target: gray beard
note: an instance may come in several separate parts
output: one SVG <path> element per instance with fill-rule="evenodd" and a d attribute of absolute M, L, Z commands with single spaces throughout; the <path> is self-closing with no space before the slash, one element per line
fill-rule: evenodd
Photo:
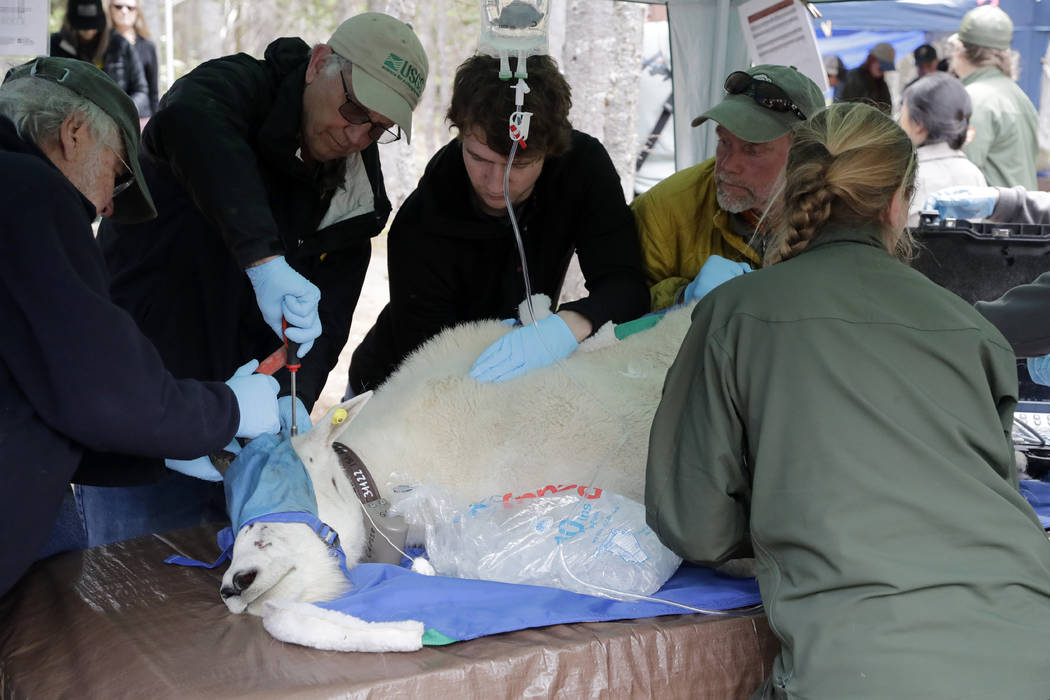
<path fill-rule="evenodd" d="M 754 195 L 738 196 L 733 196 L 726 193 L 716 184 L 716 200 L 720 208 L 725 211 L 731 213 L 740 213 L 752 209 L 757 209 Z"/>

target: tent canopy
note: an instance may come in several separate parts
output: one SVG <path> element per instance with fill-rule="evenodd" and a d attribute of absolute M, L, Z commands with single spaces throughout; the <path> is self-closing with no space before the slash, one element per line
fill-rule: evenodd
<path fill-rule="evenodd" d="M 702 161 L 714 153 L 713 128 L 706 125 L 694 129 L 690 125 L 691 119 L 722 99 L 722 78 L 733 70 L 751 65 L 736 8 L 746 0 L 662 0 L 667 5 L 672 51 L 674 98 L 675 125 L 676 165 L 680 169 Z M 887 40 L 885 32 L 901 33 L 891 40 L 900 56 L 919 44 L 918 36 L 927 32 L 955 32 L 965 12 L 979 5 L 978 0 L 813 0 L 823 17 L 812 21 L 818 38 L 825 36 L 820 24 L 830 22 L 831 36 L 820 39 L 824 51 L 839 54 L 849 66 L 851 61 L 838 50 L 830 51 L 822 43 L 837 38 L 836 32 L 843 31 L 852 51 L 865 51 L 879 41 Z M 1036 105 L 1040 105 L 1040 93 L 1043 73 L 1041 63 L 1050 39 L 1050 0 L 1000 0 L 999 6 L 1011 16 L 1015 29 L 1012 47 L 1021 54 L 1021 86 Z M 856 32 L 879 32 L 870 45 L 860 45 Z"/>

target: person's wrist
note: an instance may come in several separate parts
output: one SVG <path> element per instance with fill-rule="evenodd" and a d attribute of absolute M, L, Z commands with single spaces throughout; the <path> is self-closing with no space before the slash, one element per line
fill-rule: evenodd
<path fill-rule="evenodd" d="M 257 260 L 250 263 L 246 268 L 255 268 L 282 257 L 283 256 L 277 255 L 272 255 Z"/>

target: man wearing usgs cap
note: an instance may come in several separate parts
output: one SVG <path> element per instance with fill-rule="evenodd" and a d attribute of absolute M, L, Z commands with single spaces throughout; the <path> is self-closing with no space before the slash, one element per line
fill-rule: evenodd
<path fill-rule="evenodd" d="M 1036 171 L 1038 115 L 1031 101 L 1013 80 L 1013 61 L 1010 49 L 1014 24 L 1004 11 L 992 5 L 982 5 L 964 14 L 958 33 L 950 43 L 962 43 L 951 59 L 951 70 L 960 78 L 971 98 L 973 111 L 970 121 L 973 137 L 963 148 L 967 156 L 983 173 L 988 185 L 1007 187 L 1021 185 L 1028 189 L 1037 189 Z"/>
<path fill-rule="evenodd" d="M 824 108 L 824 96 L 815 83 L 794 68 L 776 65 L 760 65 L 730 74 L 724 84 L 726 94 L 723 101 L 692 121 L 694 127 L 712 119 L 716 124 L 718 143 L 715 157 L 670 176 L 634 200 L 631 205 L 638 228 L 652 310 L 663 309 L 680 302 L 696 300 L 713 285 L 761 264 L 766 242 L 766 232 L 775 230 L 777 211 L 766 211 L 781 187 L 792 130 L 797 124 Z M 703 275 L 698 274 L 711 257 Z"/>
<path fill-rule="evenodd" d="M 144 131 L 142 167 L 160 214 L 156 220 L 138 224 L 104 223 L 99 236 L 112 277 L 111 294 L 139 323 L 176 376 L 215 380 L 252 357 L 265 357 L 282 343 L 282 322 L 287 322 L 287 339 L 300 343 L 296 398 L 290 397 L 289 372 L 280 369 L 282 423 L 289 425 L 294 400 L 298 425 L 308 427 L 308 415 L 345 343 L 370 257 L 370 240 L 384 228 L 392 207 L 385 193 L 378 145 L 411 138 L 412 114 L 425 85 L 429 64 L 422 45 L 409 25 L 382 13 L 364 13 L 344 21 L 326 43 L 311 48 L 299 38 L 278 38 L 267 47 L 262 61 L 242 53 L 205 62 L 173 85 Z M 218 477 L 209 464 L 201 463 L 202 472 Z"/>
<path fill-rule="evenodd" d="M 87 62 L 61 58 L 39 58 L 9 71 L 0 91 L 0 190 L 10 214 L 4 225 L 4 253 L 0 261 L 0 417 L 0 596 L 6 592 L 35 558 L 86 544 L 82 525 L 76 516 L 62 522 L 70 528 L 65 539 L 47 536 L 56 528 L 56 514 L 74 512 L 69 482 L 100 477 L 79 467 L 85 450 L 91 448 L 154 457 L 194 458 L 220 449 L 236 436 L 249 437 L 278 430 L 277 383 L 265 375 L 237 376 L 225 383 L 175 379 L 128 315 L 109 300 L 105 267 L 90 226 L 99 215 L 130 223 L 154 217 L 154 206 L 138 165 L 138 112 L 130 99 L 106 74 Z"/>

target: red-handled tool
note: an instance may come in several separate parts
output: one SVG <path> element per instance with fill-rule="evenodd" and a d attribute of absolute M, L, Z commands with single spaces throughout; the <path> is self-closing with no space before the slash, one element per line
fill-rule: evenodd
<path fill-rule="evenodd" d="M 298 432 L 297 425 L 296 408 L 297 394 L 296 383 L 297 371 L 301 366 L 301 362 L 298 356 L 299 343 L 289 340 L 285 332 L 288 325 L 287 320 L 282 318 L 282 335 L 284 340 L 285 360 L 285 365 L 290 374 L 291 404 L 291 422 L 290 435 L 295 436 Z"/>
<path fill-rule="evenodd" d="M 254 372 L 266 375 L 273 375 L 277 370 L 286 365 L 288 353 L 288 349 L 286 345 L 282 345 L 276 350 L 260 362 L 259 366 Z"/>
<path fill-rule="evenodd" d="M 288 364 L 287 359 L 292 345 L 297 352 L 298 344 L 291 343 L 285 339 L 285 343 L 260 362 L 255 373 L 271 376 L 283 366 L 288 366 L 292 374 L 293 413 L 292 418 L 292 435 L 296 434 L 297 430 L 295 423 L 295 373 Z M 220 473 L 224 475 L 232 462 L 235 458 L 236 454 L 225 449 L 208 455 L 213 464 Z M 297 358 L 296 371 L 299 366 Z"/>

